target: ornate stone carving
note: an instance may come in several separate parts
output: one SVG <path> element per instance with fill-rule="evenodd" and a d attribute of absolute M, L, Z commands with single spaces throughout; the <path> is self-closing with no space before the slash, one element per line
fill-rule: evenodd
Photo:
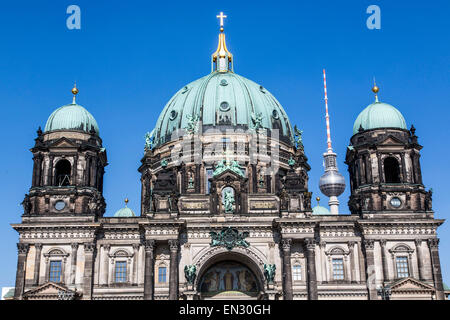
<path fill-rule="evenodd" d="M 210 247 L 219 246 L 225 246 L 228 250 L 232 250 L 234 247 L 239 246 L 247 248 L 250 244 L 244 239 L 249 236 L 249 232 L 244 232 L 240 233 L 237 229 L 229 227 L 222 229 L 220 233 L 214 232 L 210 232 L 211 240 Z"/>
<path fill-rule="evenodd" d="M 24 199 L 21 204 L 22 205 L 24 210 L 24 214 L 29 214 L 31 212 L 32 208 L 32 204 L 30 200 L 30 196 L 27 194 L 26 193 Z"/>
<path fill-rule="evenodd" d="M 84 249 L 86 253 L 93 253 L 95 249 L 95 243 L 84 243 Z"/>
<path fill-rule="evenodd" d="M 306 248 L 308 249 L 306 250 L 314 250 L 315 248 L 316 242 L 314 238 L 305 238 L 304 240 Z"/>
<path fill-rule="evenodd" d="M 436 249 L 437 251 L 439 244 L 439 239 L 435 238 L 431 239 L 427 239 L 428 245 L 431 249 Z"/>
<path fill-rule="evenodd" d="M 17 243 L 18 253 L 19 254 L 27 254 L 29 249 L 29 244 L 23 243 Z"/>
<path fill-rule="evenodd" d="M 374 240 L 368 239 L 364 239 L 363 242 L 364 246 L 366 250 L 373 250 L 374 248 Z"/>
<path fill-rule="evenodd" d="M 145 251 L 153 251 L 154 249 L 155 244 L 155 240 L 145 240 L 144 243 Z"/>
<path fill-rule="evenodd" d="M 178 251 L 178 249 L 179 241 L 175 239 L 173 239 L 168 241 L 169 245 L 170 251 Z"/>
<path fill-rule="evenodd" d="M 281 241 L 283 250 L 285 251 L 290 250 L 292 242 L 292 239 L 282 239 Z"/>

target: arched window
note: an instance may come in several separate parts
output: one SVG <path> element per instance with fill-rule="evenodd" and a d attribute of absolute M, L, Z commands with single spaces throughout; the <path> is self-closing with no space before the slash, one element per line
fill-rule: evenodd
<path fill-rule="evenodd" d="M 67 186 L 71 184 L 71 165 L 69 161 L 64 159 L 59 161 L 58 161 L 55 167 L 55 171 L 56 185 L 59 186 Z"/>
<path fill-rule="evenodd" d="M 400 171 L 398 162 L 395 158 L 391 157 L 389 157 L 384 160 L 385 183 L 400 183 Z"/>

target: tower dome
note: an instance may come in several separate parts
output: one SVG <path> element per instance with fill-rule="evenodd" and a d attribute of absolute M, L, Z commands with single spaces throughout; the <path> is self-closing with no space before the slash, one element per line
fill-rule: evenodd
<path fill-rule="evenodd" d="M 127 207 L 128 199 L 125 199 L 125 207 L 122 208 L 115 212 L 114 217 L 134 217 L 136 216 L 133 210 Z"/>
<path fill-rule="evenodd" d="M 254 129 L 256 121 L 258 127 L 269 130 L 279 129 L 279 139 L 293 145 L 294 138 L 292 128 L 287 115 L 281 105 L 273 95 L 262 86 L 233 72 L 233 55 L 227 50 L 222 20 L 221 25 L 218 49 L 212 55 L 212 73 L 186 85 L 172 97 L 161 112 L 152 135 L 153 145 L 158 146 L 172 140 L 172 134 L 178 130 L 186 129 L 193 122 L 201 124 L 202 130 L 205 131 L 211 128 L 224 128 L 231 127 L 245 130 Z"/>
<path fill-rule="evenodd" d="M 354 123 L 353 130 L 353 134 L 358 133 L 361 126 L 365 130 L 380 128 L 392 128 L 407 129 L 406 122 L 403 116 L 400 111 L 393 106 L 389 104 L 385 103 L 379 101 L 377 94 L 379 90 L 377 86 L 375 85 L 372 90 L 375 94 L 375 102 L 366 107 L 358 116 Z"/>
<path fill-rule="evenodd" d="M 78 92 L 78 89 L 75 87 L 71 90 L 74 95 L 72 103 L 63 106 L 55 110 L 49 117 L 46 123 L 44 131 L 49 132 L 59 130 L 77 130 L 84 131 L 88 133 L 94 130 L 96 135 L 99 135 L 99 130 L 98 125 L 95 119 L 85 108 L 80 105 L 76 104 L 75 100 L 75 96 Z"/>

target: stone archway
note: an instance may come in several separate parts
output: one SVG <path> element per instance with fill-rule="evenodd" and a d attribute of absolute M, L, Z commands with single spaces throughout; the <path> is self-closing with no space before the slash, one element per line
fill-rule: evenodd
<path fill-rule="evenodd" d="M 262 299 L 264 292 L 264 277 L 261 270 L 256 261 L 249 256 L 239 252 L 233 251 L 227 251 L 225 252 L 220 252 L 212 256 L 201 265 L 195 283 L 194 287 L 198 293 L 200 299 L 229 300 L 236 300 L 240 299 L 247 300 L 251 300 Z"/>

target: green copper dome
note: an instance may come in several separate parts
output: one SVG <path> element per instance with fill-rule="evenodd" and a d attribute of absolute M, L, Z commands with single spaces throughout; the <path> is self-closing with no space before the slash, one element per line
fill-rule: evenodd
<path fill-rule="evenodd" d="M 360 126 L 365 130 L 380 128 L 394 128 L 407 129 L 405 120 L 402 114 L 396 108 L 391 105 L 385 103 L 379 102 L 378 100 L 366 107 L 358 116 L 354 123 L 353 130 L 353 134 L 358 133 Z"/>
<path fill-rule="evenodd" d="M 96 135 L 99 135 L 99 129 L 96 121 L 94 117 L 83 107 L 75 103 L 65 105 L 55 110 L 50 116 L 47 121 L 44 132 L 48 132 L 58 130 L 79 130 L 84 131 L 89 133 L 93 127 L 95 131 Z"/>
<path fill-rule="evenodd" d="M 318 205 L 312 208 L 313 213 L 311 214 L 316 215 L 329 215 L 331 214 L 329 210 L 322 206 Z"/>
<path fill-rule="evenodd" d="M 134 217 L 136 216 L 134 212 L 130 208 L 126 207 L 119 209 L 114 215 L 114 217 Z"/>
<path fill-rule="evenodd" d="M 173 96 L 162 111 L 157 121 L 154 132 L 154 145 L 158 146 L 170 141 L 172 133 L 178 129 L 187 129 L 189 123 L 195 119 L 196 123 L 201 123 L 205 132 L 210 128 L 233 127 L 245 130 L 253 128 L 255 116 L 260 117 L 261 123 L 260 127 L 268 129 L 279 129 L 280 139 L 292 144 L 293 138 L 293 131 L 287 115 L 281 105 L 267 89 L 252 81 L 230 71 L 226 72 L 213 71 L 212 73 L 186 85 Z"/>

